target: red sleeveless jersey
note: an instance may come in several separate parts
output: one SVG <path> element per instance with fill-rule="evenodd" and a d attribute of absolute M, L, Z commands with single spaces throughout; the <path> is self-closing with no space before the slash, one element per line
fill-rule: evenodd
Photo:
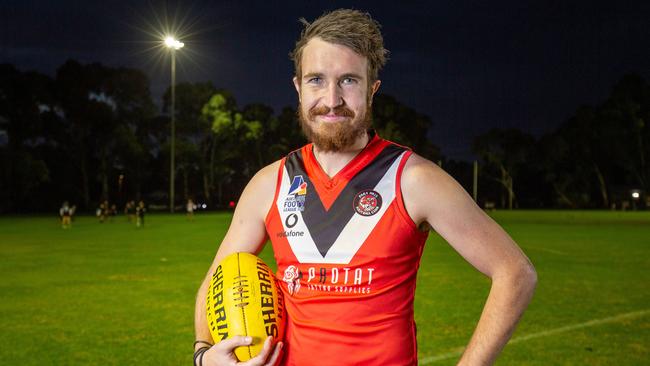
<path fill-rule="evenodd" d="M 277 276 L 283 292 L 288 318 L 286 330 L 283 365 L 417 365 L 416 333 L 413 312 L 416 275 L 427 234 L 419 230 L 405 210 L 400 188 L 401 172 L 411 152 L 405 148 L 382 139 L 375 135 L 364 150 L 331 179 L 323 172 L 313 154 L 311 143 L 289 154 L 281 161 L 273 204 L 266 218 L 266 228 L 271 241 L 278 266 Z"/>

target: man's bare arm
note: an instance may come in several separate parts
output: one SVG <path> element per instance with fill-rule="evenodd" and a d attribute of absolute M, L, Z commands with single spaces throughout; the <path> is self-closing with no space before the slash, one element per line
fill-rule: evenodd
<path fill-rule="evenodd" d="M 253 177 L 244 190 L 236 208 L 230 226 L 200 287 L 197 295 L 195 309 L 195 330 L 196 340 L 206 341 L 210 343 L 214 343 L 209 331 L 206 314 L 206 296 L 210 278 L 219 262 L 228 255 L 237 252 L 245 252 L 257 254 L 261 251 L 266 240 L 265 217 L 272 204 L 279 166 L 279 161 L 262 169 Z M 249 344 L 251 340 L 244 337 L 236 337 L 217 344 L 204 354 L 203 366 L 220 365 L 234 365 L 237 361 L 231 351 L 236 347 Z M 268 339 L 261 354 L 242 365 L 273 365 L 279 356 L 281 345 L 274 347 Z M 206 345 L 197 343 L 195 350 Z"/>
<path fill-rule="evenodd" d="M 537 279 L 533 265 L 506 232 L 479 208 L 460 185 L 440 168 L 429 161 L 414 154 L 406 164 L 402 181 L 402 188 L 406 209 L 416 223 L 427 223 L 437 232 L 467 261 L 493 281 L 490 292 L 477 326 L 471 339 L 458 365 L 491 365 L 513 333 L 516 325 L 532 297 Z"/>

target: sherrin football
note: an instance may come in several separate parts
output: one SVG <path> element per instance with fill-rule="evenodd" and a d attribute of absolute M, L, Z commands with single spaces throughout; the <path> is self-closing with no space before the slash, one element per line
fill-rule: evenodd
<path fill-rule="evenodd" d="M 286 317 L 282 293 L 277 284 L 276 279 L 272 271 L 261 259 L 254 255 L 240 252 L 232 254 L 223 259 L 216 269 L 211 278 L 207 294 L 207 318 L 210 331 L 215 343 L 236 336 L 250 336 L 253 340 L 250 345 L 236 348 L 235 354 L 239 361 L 245 361 L 254 357 L 261 352 L 264 341 L 268 336 L 273 336 L 276 341 L 283 339 Z"/>

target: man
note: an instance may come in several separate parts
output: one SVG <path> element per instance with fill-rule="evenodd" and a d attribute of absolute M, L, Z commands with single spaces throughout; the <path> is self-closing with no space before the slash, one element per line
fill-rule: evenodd
<path fill-rule="evenodd" d="M 192 198 L 188 198 L 186 205 L 187 218 L 189 221 L 193 221 L 194 219 L 194 211 L 195 211 L 197 207 L 195 203 L 193 202 Z"/>
<path fill-rule="evenodd" d="M 126 203 L 124 211 L 125 215 L 130 223 L 135 221 L 135 211 L 136 207 L 135 205 L 135 201 L 131 200 Z"/>
<path fill-rule="evenodd" d="M 537 277 L 532 265 L 509 236 L 481 210 L 457 183 L 436 165 L 403 147 L 381 139 L 371 131 L 371 102 L 380 85 L 378 72 L 385 62 L 386 53 L 378 24 L 367 14 L 351 10 L 339 10 L 325 14 L 306 27 L 292 54 L 296 70 L 294 82 L 300 103 L 299 112 L 303 131 L 312 143 L 259 171 L 244 190 L 229 228 L 197 296 L 195 319 L 196 328 L 195 365 L 235 365 L 233 348 L 251 343 L 251 339 L 235 336 L 214 345 L 206 324 L 205 297 L 210 276 L 221 259 L 233 252 L 259 253 L 267 238 L 271 240 L 278 265 L 278 276 L 284 295 L 288 318 L 284 343 L 266 339 L 262 354 L 240 365 L 372 365 L 417 365 L 417 353 L 413 307 L 416 273 L 429 228 L 435 230 L 472 265 L 492 279 L 492 287 L 482 315 L 460 363 L 464 365 L 483 365 L 492 363 L 513 332 L 516 324 L 532 296 Z"/>
<path fill-rule="evenodd" d="M 144 220 L 146 211 L 146 207 L 144 202 L 141 199 L 135 209 L 136 219 L 136 227 L 144 227 Z"/>
<path fill-rule="evenodd" d="M 61 208 L 60 208 L 59 212 L 61 219 L 61 224 L 63 229 L 71 228 L 71 218 L 73 214 L 73 208 L 69 206 L 69 205 L 68 201 L 64 201 Z"/>

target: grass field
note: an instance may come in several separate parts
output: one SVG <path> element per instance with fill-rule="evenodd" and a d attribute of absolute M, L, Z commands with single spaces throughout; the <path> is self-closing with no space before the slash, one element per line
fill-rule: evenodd
<path fill-rule="evenodd" d="M 198 215 L 193 223 L 181 215 L 148 215 L 145 229 L 137 229 L 122 216 L 109 223 L 99 224 L 93 217 L 78 217 L 71 230 L 61 230 L 56 217 L 2 217 L 0 224 L 0 365 L 172 365 L 191 364 L 193 333 L 193 309 L 195 292 L 231 219 L 228 213 Z M 523 248 L 537 267 L 539 282 L 535 297 L 511 341 L 498 360 L 497 365 L 644 365 L 650 361 L 650 212 L 513 211 L 492 214 Z M 418 279 L 416 306 L 420 363 L 426 365 L 453 365 L 471 334 L 489 289 L 489 281 L 467 264 L 436 235 L 431 235 L 424 253 Z M 260 256 L 272 264 L 272 253 L 268 246 Z"/>

